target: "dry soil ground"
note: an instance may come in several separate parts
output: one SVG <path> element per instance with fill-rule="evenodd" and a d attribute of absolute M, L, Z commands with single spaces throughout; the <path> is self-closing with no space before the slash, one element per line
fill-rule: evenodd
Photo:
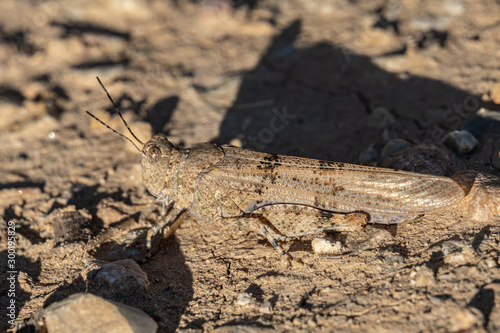
<path fill-rule="evenodd" d="M 381 161 L 384 145 L 392 139 L 404 139 L 412 145 L 423 143 L 439 144 L 447 132 L 465 127 L 479 139 L 479 145 L 471 153 L 454 155 L 455 170 L 474 169 L 500 176 L 500 121 L 490 91 L 500 79 L 500 2 L 492 0 L 402 1 L 203 1 L 199 2 L 142 0 L 114 1 L 84 0 L 0 1 L 0 213 L 2 225 L 2 275 L 7 265 L 6 225 L 10 220 L 16 223 L 17 321 L 25 321 L 40 309 L 77 292 L 89 292 L 140 308 L 160 324 L 160 331 L 232 329 L 291 331 L 494 331 L 500 329 L 500 266 L 498 260 L 500 228 L 499 220 L 472 222 L 451 211 L 425 216 L 396 227 L 369 227 L 358 235 L 329 235 L 349 249 L 341 258 L 321 257 L 311 250 L 311 238 L 283 244 L 303 265 L 286 268 L 271 246 L 259 235 L 232 225 L 212 225 L 189 219 L 149 262 L 143 263 L 145 233 L 159 215 L 159 206 L 142 185 L 138 152 L 126 141 L 102 127 L 84 113 L 89 109 L 119 131 L 125 131 L 95 79 L 99 75 L 136 133 L 145 142 L 156 132 L 165 132 L 173 143 L 187 147 L 199 142 L 228 143 L 250 149 L 345 162 Z M 98 267 L 91 259 L 111 261 L 126 258 L 138 260 L 151 283 L 147 292 L 135 285 L 107 288 L 94 280 Z M 284 110 L 293 116 L 282 129 L 270 130 L 273 117 Z M 7 287 L 2 288 L 0 299 L 2 314 L 8 303 Z M 3 315 L 0 330 L 11 328 Z M 487 115 L 476 115 L 481 107 L 491 110 Z"/>

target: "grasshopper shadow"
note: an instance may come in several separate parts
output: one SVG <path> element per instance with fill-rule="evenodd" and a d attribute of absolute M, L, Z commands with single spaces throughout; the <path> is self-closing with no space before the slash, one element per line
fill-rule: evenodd
<path fill-rule="evenodd" d="M 81 235 L 86 229 L 92 237 L 91 245 L 86 249 L 89 262 L 95 259 L 100 265 L 91 266 L 83 272 L 77 272 L 63 281 L 55 279 L 58 285 L 44 302 L 43 309 L 76 293 L 85 292 L 141 309 L 157 322 L 161 322 L 165 331 L 172 332 L 177 329 L 182 315 L 193 297 L 193 278 L 175 235 L 163 243 L 158 253 L 144 263 L 147 228 L 141 223 L 141 213 L 127 214 L 126 218 L 105 227 L 98 215 L 100 201 L 111 199 L 133 205 L 129 193 L 120 189 L 109 189 L 105 191 L 99 191 L 97 186 L 88 186 L 75 183 L 71 191 L 72 195 L 67 203 L 75 205 L 77 209 L 86 208 L 92 217 L 90 225 L 75 229 L 78 233 L 63 233 L 64 237 L 55 242 L 54 247 L 61 248 L 70 255 L 77 244 L 81 245 L 89 239 Z M 150 282 L 148 288 L 131 282 L 126 273 L 122 273 L 116 280 L 111 279 L 107 280 L 98 275 L 101 264 L 132 258 L 138 263 Z M 19 270 L 25 271 L 36 283 L 40 274 L 40 262 L 31 263 L 20 257 L 16 261 Z M 19 289 L 17 304 L 20 310 L 25 301 L 30 299 L 30 295 Z M 24 324 L 24 333 L 36 327 L 36 314 Z M 68 218 L 64 220 L 70 227 L 77 222 Z M 1 253 L 0 261 L 6 263 L 6 253 Z M 153 241 L 159 241 L 162 237 L 156 237 Z"/>
<path fill-rule="evenodd" d="M 485 323 L 484 327 L 489 328 L 488 326 L 492 312 L 496 302 L 499 302 L 494 298 L 498 298 L 498 285 L 500 284 L 500 280 L 496 279 L 486 285 L 482 286 L 480 290 L 477 293 L 471 300 L 468 305 L 469 307 L 473 307 L 477 309 L 482 312 L 485 317 Z M 498 322 L 495 322 L 492 327 L 498 326 Z M 496 318 L 493 319 L 497 320 Z"/>
<path fill-rule="evenodd" d="M 336 161 L 358 163 L 360 154 L 373 144 L 379 151 L 388 139 L 402 138 L 413 144 L 426 143 L 439 143 L 447 132 L 460 128 L 464 121 L 473 117 L 480 104 L 480 98 L 442 82 L 405 73 L 390 73 L 375 65 L 377 61 L 387 62 L 404 57 L 405 50 L 374 59 L 353 53 L 343 48 L 324 42 L 304 48 L 296 47 L 295 42 L 301 34 L 301 21 L 297 20 L 291 24 L 272 40 L 269 47 L 256 67 L 244 75 L 235 100 L 221 124 L 219 134 L 213 141 L 218 144 L 226 144 L 236 142 L 246 149 Z M 380 120 L 378 114 L 381 106 L 388 111 Z"/>
<path fill-rule="evenodd" d="M 178 241 L 174 235 L 163 246 L 160 252 L 147 262 L 141 265 L 141 269 L 147 274 L 150 285 L 148 290 L 137 288 L 137 284 L 128 285 L 121 283 L 110 285 L 103 284 L 103 280 L 95 278 L 99 268 L 94 269 L 88 272 L 85 279 L 81 274 L 69 283 L 59 286 L 48 298 L 43 305 L 43 309 L 51 304 L 62 300 L 73 294 L 81 292 L 91 293 L 101 297 L 141 309 L 156 321 L 162 323 L 163 331 L 172 332 L 176 330 L 179 324 L 181 315 L 185 312 L 187 307 L 193 296 L 193 280 L 191 271 L 186 264 Z M 119 243 L 114 245 L 118 247 Z"/>
<path fill-rule="evenodd" d="M 12 307 L 11 300 L 14 300 L 15 311 L 15 315 L 14 319 L 17 318 L 21 310 L 24 306 L 32 297 L 33 293 L 20 286 L 18 281 L 19 273 L 24 273 L 33 281 L 38 282 L 41 271 L 41 263 L 40 258 L 33 262 L 30 258 L 23 255 L 15 255 L 15 270 L 17 273 L 10 274 L 7 269 L 3 269 L 0 273 L 1 282 L 0 303 L 6 320 L 2 320 L 0 327 L 0 331 L 6 332 L 13 327 L 7 322 L 13 318 L 9 316 L 10 312 L 9 307 Z M 8 267 L 9 252 L 5 250 L 0 252 L 0 264 L 6 268 Z M 16 286 L 12 291 L 11 284 L 13 280 Z M 13 296 L 12 292 L 16 293 Z"/>

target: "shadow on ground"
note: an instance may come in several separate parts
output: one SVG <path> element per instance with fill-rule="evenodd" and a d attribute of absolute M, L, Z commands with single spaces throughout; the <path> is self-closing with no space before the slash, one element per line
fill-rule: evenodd
<path fill-rule="evenodd" d="M 448 131 L 458 129 L 465 119 L 472 117 L 479 107 L 480 99 L 447 84 L 434 80 L 407 74 L 395 74 L 384 71 L 374 63 L 377 59 L 371 59 L 327 43 L 320 43 L 304 49 L 296 46 L 301 32 L 301 21 L 295 21 L 274 39 L 256 67 L 245 74 L 234 102 L 220 126 L 220 135 L 213 141 L 218 144 L 227 144 L 237 138 L 243 148 L 284 154 L 346 162 L 359 162 L 359 155 L 372 144 L 379 148 L 389 139 L 402 138 L 414 144 L 423 143 L 439 143 Z M 387 109 L 392 122 L 386 118 L 380 119 L 378 112 L 374 112 L 379 106 Z M 379 58 L 386 62 L 395 61 L 399 53 Z"/>

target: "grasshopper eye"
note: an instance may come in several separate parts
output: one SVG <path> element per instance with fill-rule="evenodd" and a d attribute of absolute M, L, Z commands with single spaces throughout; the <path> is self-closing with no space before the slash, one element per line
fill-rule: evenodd
<path fill-rule="evenodd" d="M 154 163 L 158 161 L 161 155 L 161 149 L 156 146 L 152 146 L 148 151 L 148 156 L 150 160 L 150 161 Z"/>

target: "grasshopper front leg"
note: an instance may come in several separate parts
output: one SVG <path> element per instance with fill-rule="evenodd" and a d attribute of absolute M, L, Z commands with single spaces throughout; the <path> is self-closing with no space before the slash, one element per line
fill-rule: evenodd
<path fill-rule="evenodd" d="M 168 214 L 162 222 L 156 225 L 148 230 L 146 240 L 147 256 L 149 259 L 152 255 L 151 251 L 152 245 L 152 237 L 156 235 L 158 232 L 164 228 L 166 229 L 162 239 L 165 240 L 169 238 L 181 224 L 182 224 L 189 214 L 188 210 L 184 210 L 173 208 Z M 168 226 L 171 222 L 173 225 Z"/>

